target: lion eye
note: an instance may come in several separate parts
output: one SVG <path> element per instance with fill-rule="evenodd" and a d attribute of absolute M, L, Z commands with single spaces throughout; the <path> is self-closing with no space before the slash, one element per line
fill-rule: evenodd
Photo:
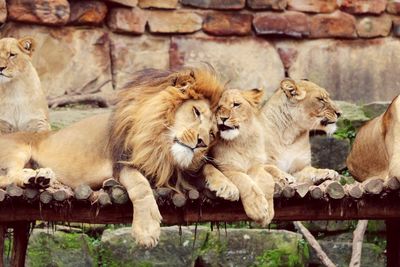
<path fill-rule="evenodd" d="M 15 57 L 17 55 L 14 53 L 10 53 L 9 56 L 11 58 Z"/>
<path fill-rule="evenodd" d="M 195 107 L 193 107 L 193 111 L 196 117 L 200 117 L 201 114 L 199 110 Z"/>
<path fill-rule="evenodd" d="M 317 97 L 317 100 L 324 103 L 326 102 L 325 99 L 321 98 L 322 97 Z"/>
<path fill-rule="evenodd" d="M 215 139 L 215 135 L 213 131 L 211 129 L 210 133 L 209 133 L 212 140 Z"/>
<path fill-rule="evenodd" d="M 239 107 L 241 104 L 242 103 L 234 102 L 233 105 L 233 107 Z"/>

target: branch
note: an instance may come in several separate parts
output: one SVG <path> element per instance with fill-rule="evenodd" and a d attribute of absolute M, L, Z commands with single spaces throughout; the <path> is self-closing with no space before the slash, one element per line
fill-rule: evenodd
<path fill-rule="evenodd" d="M 109 107 L 111 102 L 112 96 L 111 94 L 99 93 L 94 94 L 74 95 L 66 95 L 49 99 L 48 100 L 48 105 L 52 108 L 63 106 L 70 104 L 83 103 L 94 103 L 98 105 L 100 107 Z"/>
<path fill-rule="evenodd" d="M 353 247 L 351 260 L 349 266 L 350 267 L 360 267 L 362 250 L 362 247 L 364 235 L 368 224 L 368 220 L 359 220 L 356 228 L 353 233 Z"/>
<path fill-rule="evenodd" d="M 294 222 L 293 222 L 295 226 L 302 234 L 306 239 L 311 246 L 315 251 L 317 254 L 317 256 L 325 266 L 330 267 L 335 267 L 337 266 L 333 263 L 322 249 L 319 243 L 309 231 L 301 222 L 297 221 L 296 221 Z"/>

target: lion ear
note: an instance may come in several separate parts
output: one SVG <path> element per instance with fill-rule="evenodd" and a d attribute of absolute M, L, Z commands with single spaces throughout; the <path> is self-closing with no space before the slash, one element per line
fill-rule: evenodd
<path fill-rule="evenodd" d="M 289 78 L 285 78 L 287 79 L 282 80 L 280 85 L 280 89 L 284 92 L 288 99 L 292 100 L 293 101 L 305 99 L 304 98 L 306 94 L 307 93 L 296 85 L 295 81 Z"/>
<path fill-rule="evenodd" d="M 243 97 L 253 105 L 257 106 L 262 102 L 264 94 L 264 90 L 255 88 L 255 89 L 248 90 L 242 91 L 242 93 Z"/>
<path fill-rule="evenodd" d="M 193 70 L 191 70 L 189 74 L 180 75 L 174 78 L 173 82 L 173 86 L 180 90 L 182 93 L 186 93 L 187 89 L 192 86 L 195 82 L 196 78 Z"/>
<path fill-rule="evenodd" d="M 18 40 L 18 45 L 22 52 L 23 52 L 31 56 L 33 52 L 35 47 L 35 43 L 33 39 L 34 38 L 29 37 L 25 37 Z"/>

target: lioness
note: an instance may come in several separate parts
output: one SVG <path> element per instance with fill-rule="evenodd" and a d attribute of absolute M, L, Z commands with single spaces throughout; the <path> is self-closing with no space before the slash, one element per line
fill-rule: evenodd
<path fill-rule="evenodd" d="M 371 178 L 379 178 L 386 179 L 392 177 L 400 178 L 400 98 L 398 95 L 391 103 L 386 112 L 370 121 L 360 128 L 357 134 L 350 153 L 347 159 L 347 167 L 354 178 L 361 182 Z"/>
<path fill-rule="evenodd" d="M 265 117 L 264 126 L 265 150 L 268 155 L 267 163 L 277 166 L 281 170 L 291 175 L 293 175 L 296 181 L 314 183 L 326 179 L 337 179 L 339 176 L 336 171 L 327 169 L 318 169 L 311 166 L 311 150 L 309 136 L 311 130 L 321 130 L 331 135 L 336 129 L 336 124 L 337 120 L 341 114 L 340 110 L 330 98 L 327 91 L 314 83 L 306 80 L 295 81 L 291 79 L 285 79 L 281 81 L 280 87 L 272 96 L 263 108 L 263 113 Z"/>
<path fill-rule="evenodd" d="M 204 173 L 208 183 L 208 187 L 213 190 L 215 187 L 211 178 L 225 175 L 238 189 L 242 203 L 246 213 L 250 218 L 263 225 L 269 224 L 274 215 L 273 197 L 274 193 L 274 180 L 272 176 L 266 172 L 265 167 L 267 160 L 267 155 L 265 151 L 265 142 L 263 126 L 264 121 L 262 113 L 259 106 L 263 97 L 263 90 L 255 89 L 246 91 L 236 90 L 226 90 L 221 97 L 216 114 L 218 126 L 220 133 L 220 138 L 215 146 L 211 149 L 210 153 L 218 169 L 213 166 L 207 164 L 204 168 Z M 215 190 L 218 196 L 219 191 Z M 235 191 L 230 194 L 234 195 Z"/>
<path fill-rule="evenodd" d="M 21 186 L 28 186 L 34 182 L 44 185 L 52 183 L 55 177 L 62 183 L 74 188 L 80 184 L 85 183 L 95 188 L 100 186 L 105 179 L 115 176 L 126 188 L 133 206 L 132 234 L 140 245 L 153 248 L 159 240 L 161 217 L 149 181 L 146 177 L 153 177 L 151 181 L 157 186 L 167 186 L 173 174 L 183 171 L 199 169 L 203 164 L 205 156 L 213 137 L 212 132 L 214 126 L 212 108 L 216 107 L 224 87 L 210 70 L 190 68 L 179 71 L 148 71 L 138 75 L 132 86 L 120 93 L 118 103 L 112 114 L 96 115 L 56 132 L 50 133 L 17 133 L 0 136 L 0 167 L 7 170 L 7 175 L 0 178 L 2 186 L 14 181 Z M 24 166 L 30 161 L 34 161 L 38 166 L 51 168 L 55 173 L 40 168 L 35 178 L 30 170 L 24 171 Z"/>
<path fill-rule="evenodd" d="M 34 42 L 32 38 L 27 37 L 18 40 L 13 38 L 4 38 L 0 40 L 0 133 L 9 133 L 19 131 L 27 131 L 34 132 L 51 130 L 48 121 L 48 107 L 46 99 L 41 87 L 41 84 L 37 73 L 31 62 L 31 57 L 34 50 Z"/>

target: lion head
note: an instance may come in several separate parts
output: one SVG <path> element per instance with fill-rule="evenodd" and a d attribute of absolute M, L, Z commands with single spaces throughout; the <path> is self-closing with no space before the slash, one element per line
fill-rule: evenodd
<path fill-rule="evenodd" d="M 290 107 L 292 119 L 298 125 L 307 130 L 320 130 L 325 132 L 328 134 L 332 134 L 336 129 L 336 123 L 341 114 L 340 110 L 331 99 L 327 91 L 314 83 L 306 80 L 295 81 L 291 79 L 285 79 L 281 81 L 280 89 L 284 94 L 285 102 L 284 106 Z"/>
<path fill-rule="evenodd" d="M 221 138 L 228 140 L 232 140 L 239 136 L 242 128 L 250 128 L 254 118 L 256 117 L 256 114 L 260 112 L 259 105 L 261 103 L 263 96 L 263 90 L 256 89 L 248 90 L 242 90 L 232 89 L 224 91 L 218 104 L 216 115 L 217 123 Z M 247 129 L 243 130 L 247 132 Z"/>
<path fill-rule="evenodd" d="M 176 171 L 196 170 L 200 168 L 216 131 L 216 124 L 214 120 L 213 112 L 223 91 L 223 86 L 216 77 L 213 71 L 203 68 L 189 68 L 178 71 L 163 71 L 149 70 L 139 73 L 130 87 L 120 92 L 118 102 L 112 116 L 111 120 L 109 145 L 114 161 L 134 166 L 138 168 L 148 177 L 154 178 L 156 187 L 168 185 L 169 180 Z"/>
<path fill-rule="evenodd" d="M 33 39 L 29 37 L 26 37 L 18 40 L 14 38 L 6 38 L 0 39 L 0 83 L 9 82 L 26 72 L 29 67 L 34 68 L 31 64 L 31 56 L 33 52 L 34 48 L 34 43 Z"/>

